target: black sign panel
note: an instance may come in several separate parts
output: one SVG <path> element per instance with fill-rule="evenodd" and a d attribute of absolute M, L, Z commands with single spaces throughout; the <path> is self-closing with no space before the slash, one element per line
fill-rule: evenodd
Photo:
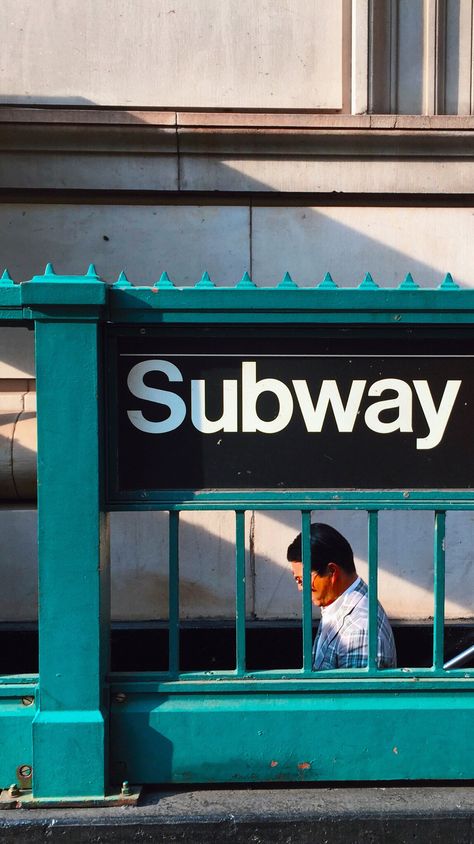
<path fill-rule="evenodd" d="M 193 338 L 120 337 L 117 346 L 117 409 L 110 414 L 115 430 L 118 488 L 120 492 L 157 489 L 416 489 L 472 488 L 474 476 L 474 347 L 470 341 L 424 342 L 323 340 L 309 337 L 213 338 L 197 336 Z"/>

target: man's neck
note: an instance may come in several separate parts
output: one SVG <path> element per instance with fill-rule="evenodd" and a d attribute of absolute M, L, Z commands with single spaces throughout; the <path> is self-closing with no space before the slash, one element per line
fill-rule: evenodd
<path fill-rule="evenodd" d="M 347 575 L 347 576 L 341 584 L 343 587 L 339 593 L 336 598 L 324 607 L 321 607 L 323 614 L 325 610 L 330 610 L 351 588 L 359 579 L 359 575 L 356 573 Z"/>
<path fill-rule="evenodd" d="M 334 600 L 338 600 L 338 598 L 342 596 L 358 578 L 358 576 L 356 572 L 345 575 L 341 580 L 340 589 L 339 593 Z"/>

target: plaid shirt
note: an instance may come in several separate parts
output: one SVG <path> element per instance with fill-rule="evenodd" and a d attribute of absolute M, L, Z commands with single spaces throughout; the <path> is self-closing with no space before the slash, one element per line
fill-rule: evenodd
<path fill-rule="evenodd" d="M 356 587 L 346 595 L 342 596 L 341 604 L 326 622 L 322 619 L 313 646 L 313 670 L 321 670 L 339 668 L 357 668 L 366 667 L 368 659 L 368 588 L 366 583 L 360 580 Z M 385 612 L 379 602 L 378 607 L 378 629 L 377 662 L 378 668 L 396 668 L 396 650 L 392 630 Z"/>

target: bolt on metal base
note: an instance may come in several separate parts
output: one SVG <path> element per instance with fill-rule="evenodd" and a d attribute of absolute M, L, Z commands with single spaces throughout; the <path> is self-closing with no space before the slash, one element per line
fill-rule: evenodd
<path fill-rule="evenodd" d="M 123 806 L 129 805 L 133 806 L 137 805 L 141 792 L 141 786 L 130 785 L 125 781 L 120 788 L 105 796 L 89 797 L 47 798 L 38 798 L 33 796 L 31 791 L 20 790 L 16 784 L 0 792 L 0 810 L 5 809 L 56 808 L 93 808 Z"/>
<path fill-rule="evenodd" d="M 3 789 L 0 794 L 0 809 L 5 809 L 16 808 L 18 801 L 18 799 L 21 795 L 21 791 L 15 782 L 7 789 Z"/>

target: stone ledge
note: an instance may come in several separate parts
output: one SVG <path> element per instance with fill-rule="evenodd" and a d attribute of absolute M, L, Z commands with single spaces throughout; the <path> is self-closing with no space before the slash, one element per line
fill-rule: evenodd
<path fill-rule="evenodd" d="M 472 134 L 464 132 L 429 132 L 361 130 L 229 128 L 179 128 L 178 130 L 146 126 L 125 127 L 107 126 L 14 124 L 4 127 L 0 134 L 0 151 L 11 154 L 26 153 L 37 155 L 55 153 L 76 153 L 82 155 L 181 155 L 189 153 L 200 155 L 242 154 L 261 157 L 274 155 L 308 157 L 371 157 L 416 158 L 422 156 L 453 158 L 474 158 L 474 147 Z"/>
<path fill-rule="evenodd" d="M 141 124 L 149 124 L 154 126 L 173 127 L 176 122 L 176 111 L 148 111 L 116 109 L 102 109 L 66 108 L 6 106 L 0 106 L 0 123 L 39 124 L 49 124 L 125 126 Z"/>
<path fill-rule="evenodd" d="M 159 125 L 133 124 L 118 125 L 114 124 L 76 123 L 37 123 L 21 122 L 0 124 L 0 150 L 13 153 L 22 152 L 40 153 L 62 152 L 87 154 L 142 153 L 176 154 L 177 150 L 176 129 Z"/>
<path fill-rule="evenodd" d="M 259 157 L 275 155 L 309 157 L 320 156 L 349 158 L 356 156 L 406 158 L 423 156 L 452 158 L 458 156 L 470 158 L 474 157 L 474 117 L 364 116 L 303 114 L 162 112 L 55 109 L 0 108 L 0 148 L 3 152 L 39 155 L 46 153 L 76 153 L 82 155 L 180 155 L 190 153 L 204 156 L 239 153 Z"/>
<path fill-rule="evenodd" d="M 0 188 L 6 190 L 48 190 L 133 191 L 264 192 L 331 194 L 468 194 L 473 191 L 474 117 L 313 114 L 303 113 L 132 111 L 96 109 L 69 109 L 0 107 Z"/>
<path fill-rule="evenodd" d="M 419 115 L 354 115 L 334 113 L 306 112 L 224 111 L 158 110 L 148 109 L 54 108 L 48 107 L 0 106 L 0 123 L 70 125 L 128 126 L 144 125 L 158 127 L 173 127 L 291 129 L 323 129 L 423 131 L 474 131 L 474 115 L 437 115 L 433 116 Z"/>
<path fill-rule="evenodd" d="M 355 130 L 360 129 L 369 130 L 434 131 L 468 131 L 474 129 L 474 116 L 447 115 L 443 116 L 405 115 L 356 115 L 309 113 L 305 112 L 295 113 L 233 112 L 188 112 L 178 111 L 176 122 L 177 127 L 222 127 L 233 128 L 298 129 Z"/>
<path fill-rule="evenodd" d="M 125 843 L 140 837 L 140 841 L 201 843 L 216 842 L 254 842 L 262 844 L 286 844 L 290 841 L 306 844 L 325 842 L 329 844 L 364 844 L 381 841 L 401 844 L 409 840 L 443 844 L 471 844 L 474 813 L 473 789 L 463 785 L 414 786 L 330 787 L 325 786 L 268 788 L 263 787 L 179 789 L 172 791 L 148 791 L 137 807 L 101 809 L 14 810 L 2 813 L 0 820 L 0 839 L 17 844 L 34 844 L 47 840 L 53 844 L 60 841 L 76 842 L 93 841 Z"/>
<path fill-rule="evenodd" d="M 456 131 L 443 132 L 436 130 L 427 131 L 366 129 L 314 128 L 297 129 L 293 128 L 280 128 L 178 127 L 179 153 L 207 154 L 238 153 L 263 157 L 272 155 L 312 157 L 316 156 L 337 157 L 352 157 L 356 156 L 402 158 L 431 157 L 440 156 L 451 158 L 458 156 L 472 158 L 474 154 L 473 138 L 471 133 Z"/>

